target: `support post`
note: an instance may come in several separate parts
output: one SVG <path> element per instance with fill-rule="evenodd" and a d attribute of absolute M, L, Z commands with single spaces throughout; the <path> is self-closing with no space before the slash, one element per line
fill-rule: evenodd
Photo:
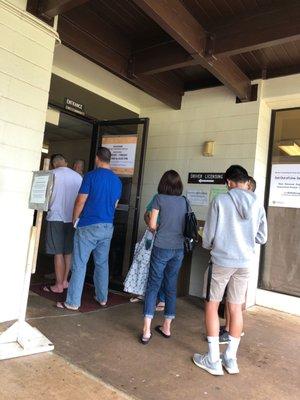
<path fill-rule="evenodd" d="M 26 312 L 30 285 L 31 275 L 35 273 L 42 221 L 43 213 L 42 211 L 37 211 L 36 225 L 31 228 L 27 257 L 24 279 L 22 295 L 18 320 L 0 335 L 0 360 L 8 359 L 23 356 L 54 350 L 54 345 L 37 329 L 33 327 L 26 322 Z M 49 159 L 44 159 L 44 171 L 49 170 Z"/>

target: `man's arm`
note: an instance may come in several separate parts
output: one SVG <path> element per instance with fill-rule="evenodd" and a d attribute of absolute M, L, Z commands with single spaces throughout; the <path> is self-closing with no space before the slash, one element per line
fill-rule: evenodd
<path fill-rule="evenodd" d="M 212 249 L 216 231 L 218 218 L 218 208 L 217 203 L 213 200 L 210 205 L 207 216 L 204 228 L 203 234 L 202 247 L 207 249 L 210 250 Z"/>
<path fill-rule="evenodd" d="M 73 225 L 74 225 L 76 221 L 80 216 L 85 204 L 88 197 L 88 194 L 78 194 L 74 205 L 73 216 Z"/>
<path fill-rule="evenodd" d="M 261 245 L 265 244 L 267 241 L 267 237 L 268 233 L 266 216 L 265 211 L 266 210 L 262 209 L 259 226 L 258 231 L 255 238 L 255 242 Z"/>

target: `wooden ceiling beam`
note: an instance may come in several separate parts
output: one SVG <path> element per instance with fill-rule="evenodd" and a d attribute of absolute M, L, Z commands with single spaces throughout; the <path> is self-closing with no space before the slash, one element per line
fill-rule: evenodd
<path fill-rule="evenodd" d="M 44 1 L 39 1 L 38 10 L 39 14 L 48 18 L 52 18 L 57 15 L 59 15 L 68 11 L 85 3 L 90 0 L 42 0 Z"/>
<path fill-rule="evenodd" d="M 240 100 L 245 101 L 251 100 L 251 83 L 249 79 L 231 59 L 223 57 L 215 58 L 207 58 L 206 48 L 209 38 L 207 33 L 195 18 L 189 13 L 180 0 L 133 0 L 136 5 L 141 9 L 150 17 L 175 40 L 204 68 L 210 72 L 234 93 Z"/>
<path fill-rule="evenodd" d="M 99 65 L 125 80 L 174 109 L 180 109 L 182 97 L 184 90 L 183 82 L 172 74 L 164 77 L 148 76 L 137 76 L 130 72 L 129 64 L 129 60 L 125 57 L 106 45 L 102 41 L 75 24 L 65 16 L 61 16 L 58 21 L 58 31 L 63 44 L 64 44 L 93 62 Z"/>
<path fill-rule="evenodd" d="M 259 49 L 286 43 L 300 39 L 300 1 L 293 2 L 287 3 L 281 7 L 269 9 L 259 13 L 234 19 L 225 25 L 211 32 L 213 38 L 208 53 L 218 56 L 228 56 Z"/>
<path fill-rule="evenodd" d="M 153 47 L 142 50 L 135 54 L 133 54 L 134 73 L 138 75 L 149 75 L 157 73 L 164 72 L 176 69 L 199 64 L 200 63 L 196 60 L 187 52 L 176 42 L 163 43 Z"/>

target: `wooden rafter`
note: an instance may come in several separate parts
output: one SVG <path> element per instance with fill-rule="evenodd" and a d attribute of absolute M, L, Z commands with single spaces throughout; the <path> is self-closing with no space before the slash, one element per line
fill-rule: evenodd
<path fill-rule="evenodd" d="M 139 52 L 133 56 L 134 62 L 134 71 L 137 75 L 142 74 L 147 75 L 176 69 L 198 64 L 200 63 L 196 60 L 187 52 L 175 41 L 170 43 L 171 42 L 160 44 L 160 45 L 145 49 Z"/>
<path fill-rule="evenodd" d="M 123 55 L 122 55 L 96 37 L 72 22 L 71 20 L 64 16 L 61 16 L 58 21 L 58 30 L 62 43 L 99 65 L 120 77 L 126 80 L 157 99 L 175 109 L 180 109 L 182 96 L 184 92 L 183 82 L 171 73 L 166 76 L 142 76 L 137 76 L 130 73 L 129 60 Z"/>
<path fill-rule="evenodd" d="M 189 13 L 180 0 L 133 0 L 136 5 L 141 9 L 159 25 L 191 55 L 193 59 L 219 79 L 223 84 L 231 89 L 236 96 L 243 100 L 250 100 L 251 96 L 251 83 L 249 79 L 238 67 L 231 59 L 223 57 L 207 59 L 206 55 L 207 41 L 208 36 L 207 33 L 194 17 Z"/>
<path fill-rule="evenodd" d="M 40 15 L 50 18 L 52 18 L 57 15 L 61 14 L 81 5 L 82 5 L 88 1 L 89 0 L 42 0 L 44 1 L 39 1 L 39 6 L 38 11 Z"/>
<path fill-rule="evenodd" d="M 294 41 L 300 39 L 300 1 L 295 2 L 291 1 L 278 8 L 274 8 L 250 15 L 234 19 L 230 22 L 212 32 L 213 39 L 211 43 L 211 47 L 208 52 L 215 55 L 232 55 Z"/>

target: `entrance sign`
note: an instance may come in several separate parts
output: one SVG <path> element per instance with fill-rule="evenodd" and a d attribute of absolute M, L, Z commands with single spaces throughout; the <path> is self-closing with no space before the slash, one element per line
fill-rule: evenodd
<path fill-rule="evenodd" d="M 113 171 L 118 175 L 132 176 L 134 173 L 135 158 L 137 143 L 137 135 L 125 136 L 121 136 L 104 136 L 102 139 L 102 145 L 110 150 L 112 155 L 111 160 L 111 166 Z"/>
<path fill-rule="evenodd" d="M 269 206 L 276 207 L 296 208 L 300 208 L 300 164 L 273 164 L 271 174 L 270 192 L 269 199 Z"/>
<path fill-rule="evenodd" d="M 84 116 L 86 114 L 85 111 L 84 105 L 73 100 L 68 98 L 65 98 L 64 103 L 64 107 L 65 109 L 73 112 Z"/>
<path fill-rule="evenodd" d="M 40 211 L 48 211 L 48 208 L 52 190 L 53 184 L 53 174 L 47 170 L 47 172 L 43 171 L 37 171 L 33 173 L 33 177 L 29 201 L 29 208 Z"/>
<path fill-rule="evenodd" d="M 191 205 L 202 206 L 208 206 L 209 202 L 209 190 L 187 190 L 187 198 L 189 201 Z"/>
<path fill-rule="evenodd" d="M 224 184 L 224 173 L 220 173 L 206 172 L 202 173 L 198 172 L 190 172 L 188 175 L 188 183 L 197 184 Z"/>

